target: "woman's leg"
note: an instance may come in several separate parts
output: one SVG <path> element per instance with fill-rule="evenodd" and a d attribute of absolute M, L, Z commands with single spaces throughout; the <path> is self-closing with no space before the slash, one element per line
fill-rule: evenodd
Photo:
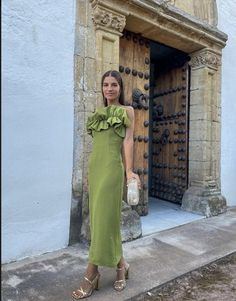
<path fill-rule="evenodd" d="M 128 279 L 129 275 L 129 266 L 127 262 L 125 260 L 123 256 L 122 256 L 120 260 L 117 265 L 117 270 L 116 281 L 114 283 L 114 289 L 118 291 L 122 291 L 126 286 L 126 279 Z"/>
<path fill-rule="evenodd" d="M 98 266 L 91 263 L 88 263 L 88 265 L 83 279 L 80 284 L 79 288 L 73 292 L 72 296 L 73 296 L 78 299 L 80 299 L 82 296 L 83 298 L 84 293 L 88 293 L 90 292 L 93 285 L 92 282 L 97 280 L 95 278 L 99 277 L 98 276 Z"/>
<path fill-rule="evenodd" d="M 97 274 L 98 270 L 98 266 L 91 263 L 88 263 L 88 265 L 86 271 L 85 278 L 86 276 L 89 280 L 93 280 L 93 279 Z"/>
<path fill-rule="evenodd" d="M 120 260 L 117 265 L 117 275 L 116 280 L 125 280 L 126 268 L 127 270 L 128 265 L 123 256 L 122 256 Z"/>

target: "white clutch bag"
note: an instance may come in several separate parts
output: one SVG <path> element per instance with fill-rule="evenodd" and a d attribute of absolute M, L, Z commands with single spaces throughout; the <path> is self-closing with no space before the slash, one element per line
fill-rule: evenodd
<path fill-rule="evenodd" d="M 138 183 L 136 179 L 134 178 L 130 180 L 129 179 L 127 186 L 128 186 L 127 193 L 127 203 L 132 206 L 134 206 L 138 205 L 139 201 L 139 192 Z"/>

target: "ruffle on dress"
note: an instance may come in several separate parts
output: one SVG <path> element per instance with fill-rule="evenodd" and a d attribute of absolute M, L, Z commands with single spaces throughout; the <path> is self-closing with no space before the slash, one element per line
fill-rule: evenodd
<path fill-rule="evenodd" d="M 123 138 L 125 137 L 125 128 L 130 126 L 130 121 L 128 117 L 126 109 L 122 107 L 114 105 L 111 105 L 106 107 L 98 108 L 96 110 L 93 114 L 88 117 L 86 125 L 87 131 L 88 134 L 93 136 L 93 131 L 99 131 L 108 129 L 110 127 L 114 127 L 114 130 L 116 134 Z"/>

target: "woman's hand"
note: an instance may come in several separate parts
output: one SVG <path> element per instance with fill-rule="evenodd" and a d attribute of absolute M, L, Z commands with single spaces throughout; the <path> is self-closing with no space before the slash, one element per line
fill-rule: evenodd
<path fill-rule="evenodd" d="M 137 180 L 138 184 L 138 188 L 141 189 L 141 181 L 139 175 L 131 171 L 126 174 L 127 180 L 127 184 L 128 186 L 128 182 L 133 178 L 135 178 Z"/>

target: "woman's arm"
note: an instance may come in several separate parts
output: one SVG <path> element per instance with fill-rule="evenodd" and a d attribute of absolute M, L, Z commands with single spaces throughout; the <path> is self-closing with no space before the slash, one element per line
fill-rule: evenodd
<path fill-rule="evenodd" d="M 129 119 L 131 123 L 129 127 L 126 128 L 126 135 L 123 141 L 122 153 L 126 174 L 127 183 L 131 178 L 136 178 L 138 182 L 139 188 L 141 188 L 141 182 L 138 174 L 134 173 L 133 170 L 133 149 L 134 139 L 133 141 L 134 129 L 135 119 L 134 110 L 131 106 L 127 108 L 127 114 Z"/>

